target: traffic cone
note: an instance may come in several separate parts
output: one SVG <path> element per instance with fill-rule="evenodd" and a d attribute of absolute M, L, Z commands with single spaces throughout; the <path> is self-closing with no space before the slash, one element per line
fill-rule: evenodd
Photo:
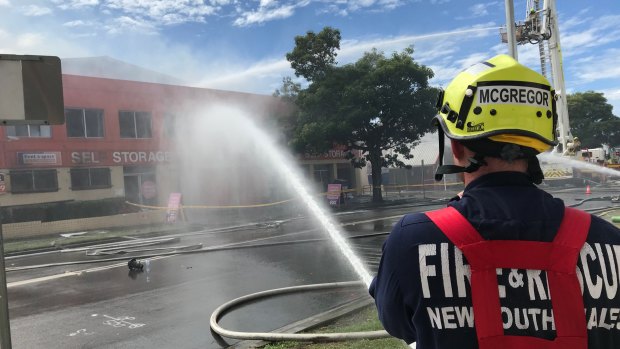
<path fill-rule="evenodd" d="M 586 186 L 586 190 L 585 194 L 591 194 L 591 190 L 590 185 L 588 185 Z"/>

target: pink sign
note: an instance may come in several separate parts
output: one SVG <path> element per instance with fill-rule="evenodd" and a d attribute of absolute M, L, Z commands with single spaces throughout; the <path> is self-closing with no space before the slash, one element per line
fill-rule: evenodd
<path fill-rule="evenodd" d="M 342 184 L 328 184 L 327 189 L 327 194 L 326 196 L 328 201 L 330 205 L 337 205 L 341 194 Z"/>

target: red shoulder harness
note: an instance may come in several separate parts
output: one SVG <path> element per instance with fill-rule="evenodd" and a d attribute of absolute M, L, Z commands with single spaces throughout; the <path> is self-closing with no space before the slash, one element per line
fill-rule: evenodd
<path fill-rule="evenodd" d="M 566 208 L 564 217 L 556 237 L 551 243 L 514 240 L 484 240 L 472 225 L 454 208 L 450 207 L 425 213 L 463 254 L 471 266 L 471 284 L 474 321 L 480 349 L 561 349 L 587 349 L 587 329 L 582 295 L 576 272 L 577 259 L 588 233 L 591 218 L 589 214 L 575 209 Z M 507 268 L 545 270 L 547 275 L 557 336 L 553 341 L 534 337 L 504 335 L 499 296 L 496 268 Z"/>

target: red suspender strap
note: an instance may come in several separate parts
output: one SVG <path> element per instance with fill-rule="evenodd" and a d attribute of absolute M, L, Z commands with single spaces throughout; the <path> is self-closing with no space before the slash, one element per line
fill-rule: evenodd
<path fill-rule="evenodd" d="M 431 220 L 462 252 L 470 265 L 472 298 L 475 325 L 480 349 L 561 349 L 587 349 L 587 331 L 582 294 L 576 273 L 577 260 L 589 230 L 591 216 L 584 212 L 569 208 L 565 208 L 565 215 L 558 232 L 552 243 L 511 240 L 484 240 L 472 225 L 455 208 L 450 207 L 425 213 Z M 547 340 L 534 337 L 504 335 L 496 272 L 496 268 L 507 268 L 545 270 L 547 273 L 557 337 L 553 340 Z"/>

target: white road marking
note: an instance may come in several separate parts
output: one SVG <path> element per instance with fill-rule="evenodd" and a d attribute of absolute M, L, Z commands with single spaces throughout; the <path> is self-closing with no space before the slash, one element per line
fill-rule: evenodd
<path fill-rule="evenodd" d="M 123 316 L 116 318 L 106 315 L 102 316 L 108 319 L 102 323 L 116 328 L 122 327 L 126 327 L 130 329 L 134 329 L 139 328 L 145 326 L 145 324 L 141 323 L 133 323 L 126 320 L 135 320 L 135 317 L 125 316 Z"/>
<path fill-rule="evenodd" d="M 69 334 L 68 336 L 72 336 L 71 337 L 79 335 L 85 335 L 85 336 L 94 334 L 94 332 L 87 332 L 87 329 L 80 329 L 75 332 Z"/>

